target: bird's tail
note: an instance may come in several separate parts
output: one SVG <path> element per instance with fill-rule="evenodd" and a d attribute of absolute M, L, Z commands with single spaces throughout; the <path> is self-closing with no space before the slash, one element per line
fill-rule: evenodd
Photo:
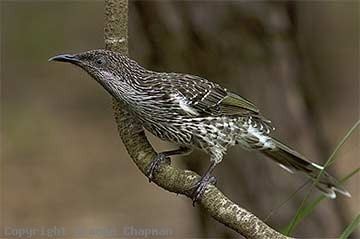
<path fill-rule="evenodd" d="M 283 168 L 291 173 L 295 170 L 305 173 L 311 180 L 315 181 L 323 167 L 317 164 L 313 163 L 308 160 L 303 156 L 289 147 L 283 144 L 275 139 L 271 140 L 276 146 L 272 149 L 265 149 L 261 152 L 277 162 Z M 343 188 L 339 186 L 339 182 L 335 178 L 325 171 L 324 170 L 318 182 L 315 186 L 328 197 L 332 198 L 336 198 L 336 191 L 342 194 L 350 197 L 351 196 L 349 192 Z"/>

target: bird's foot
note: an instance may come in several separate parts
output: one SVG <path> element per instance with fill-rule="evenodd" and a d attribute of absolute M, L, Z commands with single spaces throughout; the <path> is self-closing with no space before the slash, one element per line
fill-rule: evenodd
<path fill-rule="evenodd" d="M 146 176 L 148 177 L 149 181 L 150 182 L 151 182 L 153 178 L 155 173 L 156 173 L 158 169 L 161 164 L 165 164 L 170 165 L 171 162 L 170 157 L 167 156 L 163 153 L 159 153 L 150 163 L 146 171 Z"/>
<path fill-rule="evenodd" d="M 195 206 L 195 203 L 200 200 L 208 185 L 210 184 L 215 185 L 216 183 L 216 179 L 214 176 L 208 175 L 206 175 L 200 179 L 197 183 L 190 188 L 191 191 L 192 189 L 192 195 L 191 197 L 193 202 L 193 206 Z"/>

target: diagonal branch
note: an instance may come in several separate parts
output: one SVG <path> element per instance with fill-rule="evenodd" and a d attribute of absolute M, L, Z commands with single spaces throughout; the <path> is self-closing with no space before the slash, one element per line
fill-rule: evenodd
<path fill-rule="evenodd" d="M 241 234 L 247 238 L 288 238 L 272 229 L 258 218 L 251 213 L 237 205 L 229 199 L 220 191 L 216 187 L 211 185 L 205 192 L 199 204 L 214 218 L 225 225 Z M 151 160 L 157 155 L 146 138 L 142 127 L 134 121 L 131 115 L 121 108 L 121 104 L 114 102 L 114 107 L 115 117 L 118 128 L 119 134 L 131 157 L 141 171 L 144 173 Z M 191 193 L 187 190 L 200 179 L 200 176 L 193 172 L 188 170 L 183 170 L 167 165 L 162 165 L 155 176 L 154 181 L 157 185 L 171 192 L 185 195 L 191 197 Z"/>
<path fill-rule="evenodd" d="M 198 203 L 216 220 L 247 238 L 271 238 L 275 239 L 280 238 L 289 238 L 274 230 L 250 212 L 242 208 L 230 200 L 219 190 L 214 185 L 209 185 L 202 198 Z M 123 108 L 121 103 L 113 100 L 113 107 L 119 134 L 129 154 L 139 169 L 144 173 L 151 161 L 155 158 L 156 154 L 146 137 L 142 126 Z M 128 4 L 127 0 L 105 0 L 105 40 L 106 48 L 112 50 L 121 52 L 127 55 L 127 22 Z M 162 165 L 153 180 L 156 184 L 166 190 L 191 197 L 191 195 L 188 189 L 201 178 L 196 173 L 188 170 L 183 170 L 167 165 Z"/>

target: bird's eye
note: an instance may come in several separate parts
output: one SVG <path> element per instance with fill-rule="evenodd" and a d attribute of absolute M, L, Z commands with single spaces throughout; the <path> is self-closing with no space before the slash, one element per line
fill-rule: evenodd
<path fill-rule="evenodd" d="M 99 65 L 104 65 L 106 61 L 105 60 L 102 56 L 100 59 L 99 57 L 96 61 L 96 64 Z"/>

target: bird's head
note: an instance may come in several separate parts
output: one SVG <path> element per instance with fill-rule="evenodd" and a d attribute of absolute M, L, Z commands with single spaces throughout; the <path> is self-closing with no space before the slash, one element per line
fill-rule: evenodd
<path fill-rule="evenodd" d="M 114 80 L 122 76 L 126 67 L 126 62 L 130 60 L 120 53 L 114 52 L 107 50 L 99 49 L 97 50 L 92 50 L 76 54 L 64 54 L 55 56 L 49 59 L 49 61 L 53 61 L 64 62 L 70 63 L 80 67 L 88 73 L 97 80 L 102 81 L 107 81 Z"/>
<path fill-rule="evenodd" d="M 64 54 L 55 56 L 49 59 L 49 61 L 67 62 L 75 65 L 83 69 L 105 88 L 108 92 L 114 96 L 114 91 L 124 91 L 131 86 L 132 82 L 141 76 L 146 70 L 140 66 L 134 61 L 125 56 L 120 53 L 102 49 L 95 50 L 92 50 L 76 54 Z"/>

